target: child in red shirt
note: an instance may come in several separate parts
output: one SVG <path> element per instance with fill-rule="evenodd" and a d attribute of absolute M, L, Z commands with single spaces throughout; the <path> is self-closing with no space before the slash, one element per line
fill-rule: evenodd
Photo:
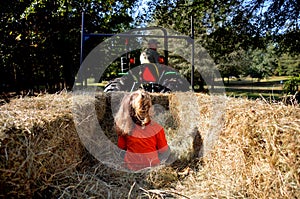
<path fill-rule="evenodd" d="M 124 158 L 125 165 L 128 169 L 133 170 L 140 170 L 149 167 L 156 166 L 160 164 L 162 160 L 166 160 L 170 152 L 165 135 L 163 127 L 157 123 L 151 120 L 150 111 L 152 104 L 150 95 L 146 91 L 142 90 L 138 90 L 124 97 L 121 103 L 120 108 L 115 117 L 115 121 L 118 138 L 118 147 L 126 151 Z"/>

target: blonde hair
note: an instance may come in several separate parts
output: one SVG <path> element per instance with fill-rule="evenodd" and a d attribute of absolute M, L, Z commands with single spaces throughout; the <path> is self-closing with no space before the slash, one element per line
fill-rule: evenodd
<path fill-rule="evenodd" d="M 151 97 L 149 93 L 143 90 L 139 90 L 134 92 L 133 92 L 129 95 L 124 96 L 121 102 L 120 108 L 119 109 L 115 116 L 115 123 L 118 136 L 119 135 L 129 135 L 135 124 L 137 124 L 143 126 L 151 121 L 151 113 L 150 109 L 152 105 L 151 98 Z"/>

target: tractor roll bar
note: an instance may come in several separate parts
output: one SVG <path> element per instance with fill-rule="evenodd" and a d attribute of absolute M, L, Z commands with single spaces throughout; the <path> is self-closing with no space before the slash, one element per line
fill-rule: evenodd
<path fill-rule="evenodd" d="M 148 37 L 153 38 L 164 38 L 164 52 L 166 59 L 166 65 L 168 65 L 168 39 L 171 38 L 184 39 L 190 43 L 192 44 L 191 57 L 191 86 L 193 91 L 194 89 L 194 52 L 195 48 L 194 41 L 194 23 L 193 16 L 191 16 L 191 36 L 177 36 L 167 35 L 167 30 L 161 27 L 157 27 L 139 28 L 138 31 L 142 31 L 158 29 L 162 31 L 165 35 L 155 35 L 135 34 L 128 34 L 118 33 L 117 35 L 120 37 L 140 37 L 144 38 Z M 111 37 L 116 35 L 117 34 L 105 33 L 86 33 L 84 30 L 84 12 L 82 12 L 81 29 L 81 40 L 80 61 L 80 65 L 82 64 L 83 60 L 83 52 L 84 44 L 85 40 L 91 37 Z M 133 32 L 134 30 L 130 31 L 128 32 Z"/>

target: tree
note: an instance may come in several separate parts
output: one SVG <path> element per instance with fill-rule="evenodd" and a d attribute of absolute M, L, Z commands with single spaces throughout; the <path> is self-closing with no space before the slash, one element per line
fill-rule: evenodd
<path fill-rule="evenodd" d="M 162 5 L 157 7 L 157 10 L 154 17 L 155 22 L 159 25 L 169 28 L 173 29 L 186 35 L 190 35 L 190 19 L 192 15 L 194 19 L 195 35 L 196 42 L 207 50 L 211 56 L 215 61 L 216 64 L 220 66 L 220 61 L 225 52 L 232 52 L 233 49 L 221 47 L 225 45 L 225 40 L 227 39 L 222 38 L 224 35 L 221 27 L 227 15 L 234 6 L 236 5 L 237 1 L 233 1 L 226 3 L 222 1 L 205 1 L 201 0 L 189 1 L 177 0 L 179 1 L 172 1 L 171 6 L 169 1 L 165 1 Z M 200 88 L 204 90 L 204 79 L 203 75 L 207 77 L 206 79 L 210 79 L 211 74 L 212 70 L 212 64 L 205 61 L 200 62 L 201 67 L 195 67 L 201 70 L 201 74 L 200 77 L 194 78 L 199 81 L 196 83 L 200 84 Z M 220 38 L 223 42 L 215 42 L 214 38 L 210 37 L 214 32 L 219 31 L 216 35 L 220 35 Z M 182 74 L 189 74 L 190 67 L 186 66 L 182 71 Z M 201 57 L 202 53 L 196 53 L 197 58 L 202 59 Z M 228 34 L 229 38 L 233 35 Z M 207 64 L 206 66 L 202 64 Z"/>
<path fill-rule="evenodd" d="M 248 67 L 244 68 L 244 75 L 246 76 L 250 75 L 249 76 L 253 78 L 257 78 L 259 80 L 263 78 L 266 78 L 273 75 L 278 65 L 277 66 L 277 61 L 275 47 L 274 45 L 269 45 L 267 49 L 261 49 L 249 50 L 248 53 L 249 60 Z"/>
<path fill-rule="evenodd" d="M 220 72 L 224 83 L 224 77 L 227 77 L 228 81 L 227 83 L 229 83 L 229 79 L 231 76 L 234 77 L 240 78 L 240 77 L 243 73 L 243 71 L 249 66 L 250 60 L 249 62 L 249 58 L 247 55 L 247 51 L 241 49 L 230 53 L 226 56 L 221 57 L 222 59 L 223 60 L 219 60 L 219 64 L 217 65 L 218 69 Z"/>
<path fill-rule="evenodd" d="M 277 67 L 276 72 L 279 75 L 295 76 L 295 77 L 299 75 L 300 73 L 300 55 L 292 55 L 288 53 L 285 53 L 281 55 L 278 60 L 278 69 Z"/>
<path fill-rule="evenodd" d="M 223 75 L 235 74 L 240 72 L 241 63 L 248 60 L 241 59 L 241 55 L 250 52 L 255 52 L 251 49 L 261 49 L 261 52 L 265 52 L 271 42 L 276 44 L 276 50 L 278 54 L 272 56 L 279 57 L 281 53 L 298 54 L 300 48 L 299 43 L 300 39 L 299 28 L 299 21 L 300 1 L 288 0 L 283 1 L 271 0 L 266 1 L 256 0 L 247 1 L 239 0 L 223 1 L 219 0 L 215 1 L 201 1 L 203 0 L 187 1 L 180 0 L 174 1 L 165 0 L 161 5 L 157 6 L 157 10 L 154 17 L 154 21 L 159 25 L 175 29 L 182 33 L 189 34 L 189 27 L 188 19 L 192 14 L 195 18 L 195 34 L 202 46 L 208 50 L 218 66 Z M 266 66 L 263 64 L 256 67 L 256 69 L 252 66 L 253 72 L 259 68 L 260 72 L 266 75 L 268 69 L 262 69 Z M 256 60 L 263 59 L 257 54 Z"/>
<path fill-rule="evenodd" d="M 39 89 L 43 88 L 54 91 L 64 88 L 71 89 L 73 84 L 75 76 L 80 65 L 79 61 L 80 45 L 80 34 L 81 12 L 86 11 L 86 19 L 88 22 L 85 29 L 90 32 L 120 32 L 130 27 L 130 22 L 133 20 L 129 13 L 129 9 L 134 8 L 136 1 L 114 0 L 107 1 L 93 0 L 76 1 L 64 0 L 56 0 L 52 1 L 42 0 L 34 0 L 10 1 L 4 0 L 0 9 L 2 16 L 0 30 L 2 37 L 0 56 L 2 61 L 1 68 L 5 73 L 1 73 L 1 85 L 5 84 L 18 90 L 31 89 Z"/>

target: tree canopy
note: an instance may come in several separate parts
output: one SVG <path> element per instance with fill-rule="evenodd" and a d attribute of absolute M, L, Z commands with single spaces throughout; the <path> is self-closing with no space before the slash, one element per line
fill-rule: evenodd
<path fill-rule="evenodd" d="M 0 30 L 2 37 L 0 53 L 1 59 L 1 73 L 0 84 L 2 89 L 9 88 L 16 88 L 17 90 L 32 89 L 37 86 L 49 90 L 58 90 L 64 88 L 71 88 L 76 74 L 79 67 L 81 16 L 82 11 L 86 11 L 86 31 L 109 33 L 113 32 L 117 33 L 129 28 L 133 19 L 131 15 L 132 9 L 135 5 L 136 1 L 118 0 L 111 0 L 107 1 L 93 0 L 74 1 L 64 0 L 31 0 L 13 1 L 3 0 L 0 8 L 1 18 L 1 23 Z"/>
<path fill-rule="evenodd" d="M 218 0 L 213 1 L 195 0 L 192 1 L 178 0 L 173 1 L 165 0 L 159 4 L 156 1 L 157 8 L 153 19 L 158 25 L 174 29 L 189 35 L 189 19 L 192 15 L 195 19 L 195 34 L 200 44 L 208 50 L 223 76 L 230 76 L 251 74 L 258 77 L 264 77 L 270 75 L 270 71 L 274 71 L 274 67 L 278 67 L 278 60 L 285 54 L 289 54 L 291 59 L 299 54 L 300 46 L 300 32 L 299 28 L 300 22 L 300 2 L 295 0 L 284 0 L 280 1 L 274 0 L 232 0 L 228 1 Z M 300 63 L 297 59 L 293 63 L 295 71 L 299 71 Z M 294 74 L 292 71 L 288 74 Z M 272 48 L 272 53 L 269 49 Z"/>
<path fill-rule="evenodd" d="M 292 75 L 297 76 L 299 72 L 300 36 L 300 2 L 296 0 L 231 0 L 227 1 L 219 0 L 155 0 L 151 1 L 123 0 L 84 0 L 80 1 L 60 0 L 31 0 L 13 1 L 3 0 L 0 7 L 1 21 L 0 27 L 1 39 L 0 53 L 1 61 L 0 67 L 1 71 L 0 86 L 1 90 L 9 90 L 13 88 L 17 91 L 32 89 L 44 89 L 48 91 L 54 91 L 66 88 L 70 89 L 73 85 L 75 76 L 79 67 L 81 18 L 82 11 L 86 12 L 86 22 L 85 31 L 98 33 L 118 33 L 128 29 L 149 23 L 175 30 L 190 36 L 190 16 L 194 17 L 196 41 L 207 50 L 217 66 L 223 77 L 235 75 L 251 75 L 259 77 L 263 77 L 274 74 L 279 75 Z M 189 74 L 183 63 L 179 68 L 182 74 Z M 91 47 L 101 41 L 91 41 L 86 42 Z M 171 54 L 175 59 L 174 63 L 181 61 Z M 141 5 L 146 1 L 148 5 Z"/>

